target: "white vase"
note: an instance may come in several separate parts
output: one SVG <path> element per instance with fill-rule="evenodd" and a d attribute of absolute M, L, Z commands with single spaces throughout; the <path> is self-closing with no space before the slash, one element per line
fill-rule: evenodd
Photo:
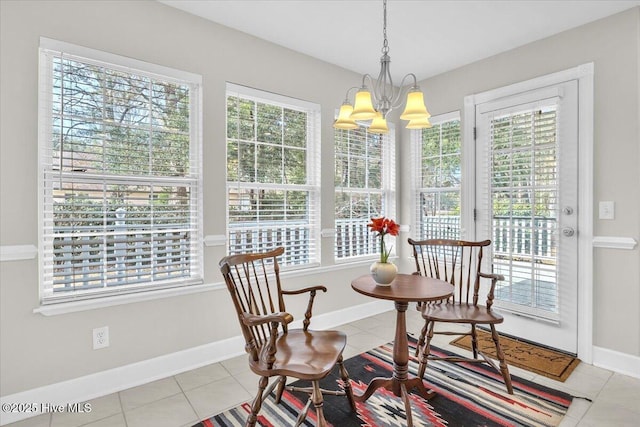
<path fill-rule="evenodd" d="M 397 268 L 394 264 L 389 262 L 385 263 L 379 262 L 374 262 L 370 268 L 371 275 L 378 285 L 385 286 L 390 286 L 391 283 L 395 278 L 397 274 Z"/>

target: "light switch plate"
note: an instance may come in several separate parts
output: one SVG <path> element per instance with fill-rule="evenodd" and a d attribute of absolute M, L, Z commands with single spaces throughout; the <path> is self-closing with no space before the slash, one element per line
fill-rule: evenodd
<path fill-rule="evenodd" d="M 600 201 L 599 204 L 599 219 L 606 219 L 613 220 L 615 217 L 615 211 L 614 202 L 612 201 Z"/>

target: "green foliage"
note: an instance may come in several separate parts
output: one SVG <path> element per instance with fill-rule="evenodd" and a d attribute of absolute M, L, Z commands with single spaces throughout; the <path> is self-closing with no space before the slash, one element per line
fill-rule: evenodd
<path fill-rule="evenodd" d="M 504 216 L 549 218 L 554 216 L 556 208 L 556 140 L 555 127 L 556 113 L 553 108 L 544 111 L 524 112 L 497 118 L 492 123 L 492 185 L 493 215 L 499 217 Z"/>
<path fill-rule="evenodd" d="M 146 77 L 65 59 L 56 59 L 53 64 L 52 145 L 55 151 L 53 163 L 66 172 L 78 174 L 117 176 L 124 178 L 142 176 L 165 177 L 188 177 L 190 161 L 189 110 L 190 106 L 189 87 L 167 82 L 154 81 Z M 107 188 L 101 179 L 92 184 L 58 189 L 54 194 L 54 222 L 58 227 L 91 226 L 99 227 L 104 224 L 104 217 L 111 221 L 113 212 L 119 207 L 126 207 L 127 219 L 150 217 L 151 206 L 155 206 L 155 211 L 164 211 L 162 220 L 170 223 L 184 221 L 185 207 L 189 203 L 187 187 L 156 187 L 153 193 L 148 185 L 141 184 Z"/>
<path fill-rule="evenodd" d="M 229 96 L 227 102 L 227 182 L 258 182 L 268 184 L 307 184 L 307 116 L 305 112 L 257 102 L 239 97 Z"/>

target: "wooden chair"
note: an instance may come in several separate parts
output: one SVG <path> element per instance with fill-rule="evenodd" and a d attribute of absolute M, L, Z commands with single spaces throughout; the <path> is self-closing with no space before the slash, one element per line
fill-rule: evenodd
<path fill-rule="evenodd" d="M 419 377 L 423 377 L 429 360 L 445 360 L 453 362 L 487 363 L 502 374 L 508 394 L 513 394 L 511 379 L 495 326 L 503 321 L 503 317 L 492 310 L 496 282 L 505 278 L 501 275 L 480 272 L 483 256 L 483 249 L 491 244 L 490 240 L 475 242 L 456 240 L 440 240 L 436 239 L 416 241 L 409 238 L 408 243 L 412 245 L 416 268 L 416 274 L 438 278 L 455 286 L 454 294 L 449 300 L 425 304 L 418 307 L 422 312 L 422 316 L 425 322 L 418 341 L 416 356 L 420 356 Z M 440 357 L 430 354 L 430 344 L 434 334 L 453 335 L 470 335 L 471 339 L 473 358 L 457 357 Z M 490 329 L 499 362 L 499 367 L 488 357 L 478 349 L 476 325 L 485 325 Z M 434 331 L 436 322 L 450 324 L 469 324 L 470 332 L 450 331 Z M 480 279 L 490 280 L 490 285 L 485 305 L 479 304 Z M 479 353 L 482 359 L 478 359 Z"/>
<path fill-rule="evenodd" d="M 279 404 L 284 389 L 309 393 L 310 397 L 297 420 L 296 427 L 303 422 L 312 403 L 316 410 L 318 426 L 326 426 L 323 410 L 323 394 L 346 395 L 353 410 L 355 406 L 348 374 L 343 365 L 342 354 L 346 344 L 346 335 L 338 331 L 308 331 L 312 313 L 312 308 L 316 292 L 328 290 L 322 285 L 292 291 L 282 290 L 279 274 L 278 256 L 284 254 L 284 249 L 280 247 L 268 252 L 232 255 L 221 259 L 219 266 L 233 301 L 246 343 L 245 349 L 249 356 L 249 364 L 252 371 L 260 376 L 258 392 L 252 404 L 252 411 L 246 422 L 246 426 L 254 426 L 263 401 L 277 385 L 275 400 Z M 292 315 L 286 312 L 283 296 L 300 294 L 309 292 L 309 298 L 302 329 L 289 329 L 288 325 L 293 321 Z M 327 376 L 337 364 L 345 391 L 320 390 L 319 381 Z M 299 388 L 285 385 L 288 377 L 311 381 L 311 387 Z M 267 388 L 271 376 L 279 378 Z"/>

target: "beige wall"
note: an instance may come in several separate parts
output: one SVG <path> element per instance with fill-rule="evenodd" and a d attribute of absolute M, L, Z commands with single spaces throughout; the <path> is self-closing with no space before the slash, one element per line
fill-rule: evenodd
<path fill-rule="evenodd" d="M 639 110 L 640 94 L 639 54 L 640 8 L 635 8 L 604 19 L 419 82 L 431 113 L 438 114 L 456 110 L 464 111 L 463 97 L 593 62 L 595 67 L 594 81 L 595 91 L 594 98 L 594 236 L 632 237 L 638 242 L 640 234 L 640 134 Z M 640 357 L 640 250 L 637 245 L 634 250 L 594 248 L 593 278 L 593 345 Z M 615 220 L 598 220 L 598 201 L 615 201 Z M 399 144 L 401 163 L 408 160 L 407 143 Z M 408 197 L 409 182 L 405 173 L 400 182 L 404 197 Z M 579 268 L 592 268 L 587 264 Z"/>
<path fill-rule="evenodd" d="M 204 123 L 204 213 L 205 235 L 225 234 L 224 150 L 225 82 L 229 81 L 318 103 L 322 106 L 322 228 L 333 228 L 333 114 L 348 88 L 360 80 L 356 74 L 183 13 L 152 1 L 0 1 L 0 94 L 0 245 L 38 245 L 37 120 L 37 68 L 40 35 L 203 75 Z M 32 313 L 38 305 L 37 260 L 0 262 L 0 394 L 4 396 L 206 344 L 238 334 L 225 291 L 221 290 L 48 317 Z M 616 221 L 596 221 L 596 234 L 639 237 L 640 219 L 638 120 L 638 9 L 422 82 L 432 113 L 461 109 L 464 96 L 592 61 L 596 62 L 595 200 L 616 200 Z M 640 258 L 638 249 L 626 252 L 598 249 L 595 253 L 595 345 L 640 356 Z M 324 313 L 371 301 L 352 292 L 349 279 L 368 270 L 366 265 L 288 281 L 289 286 L 325 283 L 330 293 L 317 298 L 317 313 Z M 224 254 L 224 247 L 205 247 L 205 282 L 218 282 L 217 262 Z M 111 347 L 97 351 L 91 350 L 91 330 L 106 325 L 110 327 Z M 332 239 L 323 239 L 323 266 L 333 264 Z M 296 316 L 304 310 L 298 298 L 291 305 Z M 400 211 L 410 202 L 397 204 Z"/>

